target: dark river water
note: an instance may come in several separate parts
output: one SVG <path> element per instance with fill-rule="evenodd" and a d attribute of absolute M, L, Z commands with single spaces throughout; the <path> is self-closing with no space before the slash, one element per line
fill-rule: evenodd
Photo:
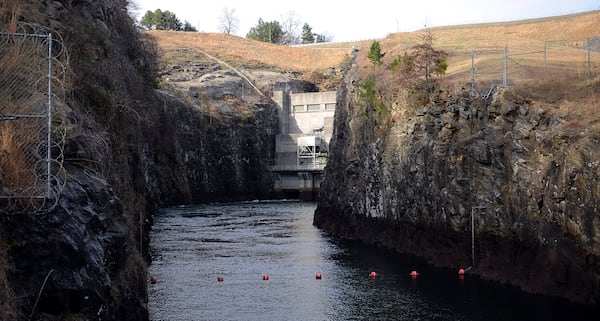
<path fill-rule="evenodd" d="M 151 320 L 508 320 L 600 320 L 595 311 L 559 300 L 524 294 L 512 288 L 483 280 L 468 273 L 461 280 L 456 269 L 442 269 L 431 267 L 418 259 L 354 242 L 342 241 L 326 234 L 312 225 L 315 203 L 291 201 L 271 201 L 187 206 L 165 209 L 156 217 L 151 237 L 152 264 L 149 273 L 157 278 L 156 284 L 149 284 L 149 308 Z M 414 269 L 421 274 L 415 279 L 409 275 Z M 378 274 L 374 279 L 368 276 L 373 270 Z M 316 273 L 322 273 L 322 279 L 316 279 Z M 270 280 L 262 280 L 266 273 Z"/>

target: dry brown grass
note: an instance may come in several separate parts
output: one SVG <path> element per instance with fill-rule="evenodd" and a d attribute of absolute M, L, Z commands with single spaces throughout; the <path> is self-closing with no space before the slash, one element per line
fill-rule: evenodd
<path fill-rule="evenodd" d="M 597 36 L 600 32 L 600 10 L 587 13 L 557 17 L 500 23 L 476 24 L 431 28 L 437 37 L 435 45 L 443 49 L 470 50 L 489 47 L 526 47 L 533 44 L 538 44 L 550 40 L 583 40 L 590 36 Z M 394 34 L 387 38 L 392 42 L 417 43 L 419 31 L 416 32 Z"/>
<path fill-rule="evenodd" d="M 271 44 L 230 35 L 213 33 L 197 33 L 166 31 L 148 31 L 151 35 L 155 36 L 164 54 L 163 61 L 171 62 L 184 61 L 197 58 L 201 51 L 219 58 L 235 66 L 270 68 L 280 70 L 301 71 L 324 70 L 331 67 L 337 67 L 350 51 L 346 49 L 337 49 L 313 47 L 293 47 Z"/>
<path fill-rule="evenodd" d="M 574 44 L 591 36 L 600 36 L 600 10 L 589 13 L 541 19 L 528 20 L 516 22 L 481 24 L 432 28 L 436 38 L 434 46 L 450 53 L 449 61 L 448 76 L 470 79 L 470 68 L 471 50 L 500 49 L 508 46 L 510 54 L 539 51 L 543 50 L 544 42 L 550 40 L 569 40 Z M 292 47 L 270 44 L 230 35 L 213 33 L 190 33 L 167 31 L 149 31 L 150 34 L 156 37 L 165 54 L 163 60 L 171 62 L 180 59 L 193 59 L 199 49 L 238 66 L 263 67 L 304 72 L 319 71 L 341 64 L 354 46 L 362 52 L 369 51 L 370 41 L 338 43 L 327 43 L 308 46 Z M 391 59 L 419 42 L 422 31 L 404 33 L 396 33 L 380 41 L 387 58 Z M 565 46 L 549 45 L 549 62 L 568 66 L 581 66 L 585 58 L 582 50 Z M 529 59 L 535 61 L 535 65 L 543 65 L 543 54 L 514 58 L 518 62 Z M 593 53 L 592 60 L 598 63 L 600 59 L 600 53 Z"/>
<path fill-rule="evenodd" d="M 598 105 L 600 62 L 600 52 L 591 52 L 591 79 L 587 63 L 587 52 L 580 48 L 587 37 L 600 36 L 600 10 L 581 14 L 505 23 L 480 24 L 432 28 L 435 38 L 434 47 L 449 52 L 447 73 L 443 78 L 443 86 L 450 90 L 468 86 L 471 79 L 471 50 L 499 50 L 493 54 L 477 54 L 475 63 L 479 72 L 499 72 L 494 76 L 476 76 L 482 80 L 502 80 L 502 49 L 507 47 L 510 58 L 508 64 L 508 79 L 521 94 L 537 101 L 560 104 L 566 101 L 579 106 L 578 108 L 559 108 L 564 112 L 581 112 L 596 117 L 593 111 Z M 297 47 L 274 45 L 229 35 L 210 33 L 190 33 L 159 31 L 152 31 L 164 53 L 163 62 L 191 61 L 202 59 L 201 50 L 216 56 L 235 66 L 239 66 L 301 72 L 305 80 L 318 79 L 318 73 L 328 68 L 337 66 L 343 63 L 353 48 L 359 49 L 358 65 L 368 71 L 370 63 L 366 57 L 371 41 L 322 44 Z M 397 33 L 380 40 L 382 51 L 386 53 L 387 64 L 419 42 L 423 31 L 406 33 Z M 544 45 L 547 40 L 547 65 L 544 66 Z"/>
<path fill-rule="evenodd" d="M 568 121 L 569 126 L 574 130 L 578 132 L 590 130 L 600 131 L 600 75 L 596 75 L 595 77 L 583 80 L 578 77 L 550 77 L 515 86 L 515 91 L 519 96 L 526 97 L 536 97 L 536 102 L 541 106 L 546 107 L 549 112 L 555 115 L 561 116 Z"/>
<path fill-rule="evenodd" d="M 547 52 L 547 63 L 549 68 L 554 68 L 555 72 L 581 73 L 585 68 L 586 52 L 575 47 L 581 47 L 586 39 L 593 36 L 600 36 L 600 10 L 589 13 L 552 18 L 529 20 L 518 22 L 469 25 L 436 28 L 432 29 L 436 37 L 434 46 L 450 53 L 447 74 L 448 78 L 465 81 L 469 81 L 471 77 L 471 51 L 494 50 L 501 50 L 506 47 L 511 58 L 509 71 L 523 74 L 523 69 L 542 70 L 544 58 L 543 51 L 545 42 L 549 40 Z M 382 48 L 390 55 L 394 57 L 418 42 L 420 32 L 394 34 L 381 41 Z M 502 71 L 502 52 L 494 54 L 485 54 L 477 57 L 476 65 L 478 69 Z M 600 64 L 600 53 L 592 52 L 591 59 L 597 72 Z M 535 79 L 539 76 L 528 71 L 530 77 Z M 528 77 L 512 74 L 518 78 Z M 563 43 L 552 42 L 559 39 Z"/>
<path fill-rule="evenodd" d="M 23 114 L 32 114 L 39 113 L 39 106 L 45 106 L 46 97 L 42 94 L 32 94 L 29 86 L 33 83 L 32 79 L 39 77 L 39 67 L 36 60 L 31 59 L 32 51 L 39 50 L 39 46 L 22 37 L 11 38 L 10 45 L 0 48 L 0 86 L 0 114 L 8 115 Z M 36 179 L 34 168 L 35 164 L 33 158 L 34 148 L 39 141 L 38 130 L 34 121 L 12 120 L 0 122 L 0 191 L 4 194 L 15 194 L 35 185 Z M 0 15 L 12 19 L 7 25 L 9 30 L 14 27 L 20 11 L 18 4 L 11 5 L 3 4 L 0 8 Z"/>
<path fill-rule="evenodd" d="M 28 187 L 34 186 L 36 178 L 32 169 L 32 165 L 27 156 L 24 152 L 30 144 L 26 137 L 21 137 L 16 133 L 24 131 L 22 127 L 17 128 L 8 122 L 0 123 L 0 186 L 9 190 L 1 192 L 10 193 L 15 191 L 24 189 Z"/>
<path fill-rule="evenodd" d="M 36 3 L 32 1 L 14 0 L 2 0 L 0 3 L 0 30 L 12 32 L 17 31 L 17 22 L 20 21 L 28 22 L 35 21 L 44 21 L 46 18 L 46 14 L 41 13 L 38 9 Z"/>

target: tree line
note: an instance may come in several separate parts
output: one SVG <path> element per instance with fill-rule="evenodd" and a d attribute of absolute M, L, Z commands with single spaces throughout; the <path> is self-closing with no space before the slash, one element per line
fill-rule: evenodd
<path fill-rule="evenodd" d="M 177 16 L 173 13 L 167 10 L 163 12 L 161 9 L 157 9 L 153 11 L 148 10 L 145 14 L 140 21 L 141 26 L 149 30 L 164 30 L 187 31 L 197 31 L 197 29 L 187 21 L 181 22 Z"/>
<path fill-rule="evenodd" d="M 307 23 L 302 23 L 298 15 L 292 10 L 281 16 L 281 21 L 275 20 L 267 22 L 260 17 L 257 24 L 248 31 L 246 38 L 270 43 L 290 45 L 300 44 L 319 43 L 332 41 L 332 36 L 326 33 L 317 33 L 313 32 L 313 28 Z M 148 30 L 165 30 L 188 31 L 198 31 L 187 21 L 181 22 L 174 13 L 168 11 L 163 11 L 157 9 L 153 11 L 148 10 L 140 21 L 141 26 Z M 239 18 L 237 17 L 236 10 L 232 8 L 224 7 L 219 18 L 218 30 L 223 33 L 230 34 L 234 34 L 238 31 L 239 25 Z"/>

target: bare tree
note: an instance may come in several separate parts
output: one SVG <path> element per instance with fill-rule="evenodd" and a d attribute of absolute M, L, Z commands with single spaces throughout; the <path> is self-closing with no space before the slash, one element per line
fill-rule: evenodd
<path fill-rule="evenodd" d="M 281 27 L 284 34 L 284 43 L 289 45 L 293 44 L 297 44 L 301 43 L 302 36 L 301 33 L 301 24 L 302 26 L 301 18 L 293 11 L 289 11 L 281 16 Z"/>
<path fill-rule="evenodd" d="M 236 14 L 235 8 L 224 7 L 221 15 L 219 18 L 219 30 L 224 33 L 229 34 L 234 34 L 237 32 L 239 25 L 239 20 Z"/>

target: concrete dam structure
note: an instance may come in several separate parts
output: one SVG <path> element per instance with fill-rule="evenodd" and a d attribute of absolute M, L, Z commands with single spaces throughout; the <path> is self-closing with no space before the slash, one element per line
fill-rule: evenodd
<path fill-rule="evenodd" d="M 291 93 L 287 91 L 275 91 L 273 95 L 277 106 L 279 121 L 279 127 L 276 136 L 276 143 L 275 160 L 271 170 L 274 175 L 274 186 L 273 190 L 276 197 L 293 198 L 299 198 L 305 200 L 312 200 L 317 198 L 319 192 L 325 166 L 328 158 L 329 144 L 333 131 L 333 122 L 336 105 L 336 91 L 325 92 Z"/>

